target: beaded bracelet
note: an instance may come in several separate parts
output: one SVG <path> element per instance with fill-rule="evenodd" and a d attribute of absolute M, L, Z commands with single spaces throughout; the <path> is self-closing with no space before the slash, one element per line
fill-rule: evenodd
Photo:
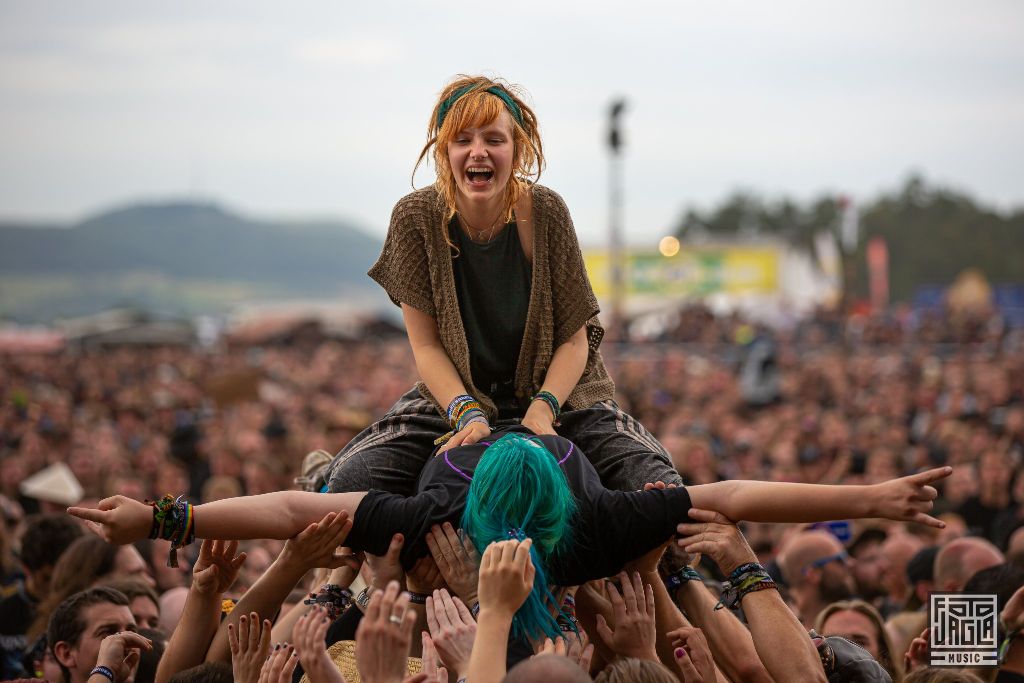
<path fill-rule="evenodd" d="M 165 494 L 160 500 L 148 502 L 154 508 L 152 525 L 150 531 L 149 538 L 167 540 L 171 542 L 167 567 L 178 568 L 177 555 L 177 550 L 193 542 L 195 537 L 194 514 L 193 506 L 180 496 L 176 499 L 169 494 Z"/>
<path fill-rule="evenodd" d="M 308 598 L 303 601 L 306 605 L 319 605 L 325 608 L 327 618 L 331 621 L 336 620 L 352 602 L 353 596 L 351 591 L 336 584 L 324 584 L 317 593 L 310 593 Z"/>
<path fill-rule="evenodd" d="M 452 430 L 434 440 L 434 445 L 440 445 L 446 442 L 455 434 L 461 431 L 473 423 L 480 423 L 489 428 L 489 421 L 479 402 L 471 396 L 463 394 L 455 397 L 449 405 L 446 414 Z"/>
<path fill-rule="evenodd" d="M 560 421 L 559 420 L 561 411 L 560 404 L 557 398 L 550 391 L 540 391 L 530 400 L 532 401 L 541 400 L 549 406 L 553 416 L 552 425 L 555 426 L 560 426 Z"/>

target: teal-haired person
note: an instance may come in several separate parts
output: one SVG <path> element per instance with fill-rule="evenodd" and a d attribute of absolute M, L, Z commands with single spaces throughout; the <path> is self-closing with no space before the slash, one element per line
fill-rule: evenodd
<path fill-rule="evenodd" d="M 332 512 L 349 515 L 354 523 L 345 545 L 374 554 L 385 554 L 393 534 L 401 532 L 407 538 L 400 557 L 406 569 L 429 552 L 424 537 L 432 525 L 447 521 L 464 529 L 479 552 L 496 541 L 532 538 L 531 557 L 536 570 L 533 591 L 516 615 L 513 630 L 530 636 L 557 635 L 560 630 L 547 607 L 553 602 L 550 586 L 570 586 L 617 573 L 625 564 L 670 539 L 693 507 L 716 511 L 733 520 L 787 523 L 878 517 L 943 527 L 943 523 L 927 514 L 938 494 L 930 484 L 949 475 L 951 468 L 940 468 L 874 485 L 818 485 L 731 480 L 696 486 L 628 492 L 605 489 L 591 463 L 573 443 L 557 436 L 533 436 L 518 428 L 477 444 L 456 448 L 428 461 L 412 497 L 377 491 L 326 494 L 286 491 L 220 500 L 196 506 L 168 500 L 151 506 L 119 495 L 101 501 L 98 508 L 69 508 L 70 513 L 85 520 L 109 542 L 124 544 L 155 534 L 183 546 L 195 537 L 217 539 L 290 538 Z"/>

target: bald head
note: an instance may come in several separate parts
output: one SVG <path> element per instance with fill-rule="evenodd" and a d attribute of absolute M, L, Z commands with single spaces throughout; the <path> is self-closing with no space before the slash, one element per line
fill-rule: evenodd
<path fill-rule="evenodd" d="M 576 664 L 565 657 L 556 655 L 543 655 L 530 658 L 522 661 L 511 669 L 503 679 L 504 683 L 529 683 L 535 681 L 542 680 L 546 683 L 592 683 L 592 678 Z"/>
<path fill-rule="evenodd" d="M 970 537 L 956 539 L 943 546 L 935 558 L 934 581 L 937 590 L 946 591 L 961 591 L 969 579 L 977 572 L 1003 563 L 1005 559 L 1002 553 L 989 541 L 979 538 Z"/>
<path fill-rule="evenodd" d="M 803 570 L 808 564 L 840 553 L 845 549 L 834 536 L 824 531 L 814 530 L 800 533 L 790 538 L 782 549 L 779 558 L 780 567 L 788 584 L 792 586 L 801 581 Z"/>

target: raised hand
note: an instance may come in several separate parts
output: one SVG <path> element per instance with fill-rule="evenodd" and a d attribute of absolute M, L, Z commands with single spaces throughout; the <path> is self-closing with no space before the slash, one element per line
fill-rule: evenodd
<path fill-rule="evenodd" d="M 937 490 L 930 485 L 949 476 L 954 469 L 946 466 L 888 481 L 868 487 L 872 498 L 874 516 L 900 521 L 910 521 L 938 528 L 945 528 L 945 523 L 927 514 L 933 507 L 933 502 L 938 496 Z"/>
<path fill-rule="evenodd" d="M 367 607 L 366 612 L 357 629 L 355 654 L 357 667 L 362 679 L 368 683 L 396 683 L 401 681 L 407 669 L 407 661 L 411 644 L 412 630 L 416 620 L 416 613 L 409 608 L 409 597 L 407 593 L 399 593 L 398 581 L 390 581 L 384 590 L 374 593 Z"/>
<path fill-rule="evenodd" d="M 407 589 L 411 592 L 423 595 L 429 594 L 436 589 L 444 586 L 444 581 L 438 567 L 430 555 L 420 557 L 406 575 Z"/>
<path fill-rule="evenodd" d="M 404 536 L 400 533 L 393 536 L 388 549 L 384 555 L 378 556 L 365 552 L 365 564 L 371 575 L 369 583 L 373 588 L 382 589 L 386 587 L 389 582 L 394 581 L 400 583 L 404 580 L 405 575 L 400 562 L 400 553 L 404 543 Z"/>
<path fill-rule="evenodd" d="M 309 568 L 326 567 L 331 569 L 350 564 L 355 561 L 353 556 L 340 549 L 352 527 L 352 523 L 346 510 L 339 513 L 330 512 L 321 520 L 310 525 L 297 535 L 286 542 L 282 552 L 282 560 Z"/>
<path fill-rule="evenodd" d="M 123 631 L 107 636 L 101 641 L 97 657 L 96 665 L 108 667 L 114 674 L 116 681 L 129 681 L 133 679 L 141 657 L 141 650 L 152 650 L 152 642 L 139 634 L 128 631 Z"/>
<path fill-rule="evenodd" d="M 441 589 L 434 591 L 432 596 L 428 597 L 426 603 L 426 614 L 430 637 L 440 659 L 447 669 L 454 674 L 457 679 L 464 677 L 467 673 L 473 645 L 476 635 L 477 625 L 469 610 L 459 598 L 450 596 L 447 590 Z"/>
<path fill-rule="evenodd" d="M 677 665 L 682 674 L 684 683 L 713 683 L 717 680 L 714 662 L 708 643 L 703 633 L 699 628 L 691 627 L 682 627 L 668 633 L 667 636 L 673 646 Z"/>
<path fill-rule="evenodd" d="M 228 591 L 237 578 L 240 569 L 246 558 L 245 551 L 235 556 L 238 546 L 238 541 L 223 541 L 206 539 L 202 541 L 198 558 L 193 566 L 193 589 L 202 594 L 219 596 Z"/>
<path fill-rule="evenodd" d="M 260 679 L 262 667 L 270 651 L 270 636 L 272 628 L 269 619 L 261 622 L 258 614 L 253 612 L 249 615 L 241 615 L 237 627 L 232 623 L 228 624 L 228 640 L 231 653 L 233 680 L 243 683 L 255 683 Z"/>
<path fill-rule="evenodd" d="M 278 644 L 263 664 L 258 677 L 258 683 L 290 683 L 295 668 L 298 662 L 293 645 L 288 644 Z"/>
<path fill-rule="evenodd" d="M 428 632 L 421 632 L 422 644 L 422 673 L 428 677 L 428 680 L 437 681 L 440 683 L 447 683 L 449 678 L 447 669 L 444 665 L 439 665 L 438 655 L 433 641 Z"/>
<path fill-rule="evenodd" d="M 109 543 L 121 545 L 148 538 L 153 520 L 153 508 L 147 504 L 119 495 L 100 500 L 97 508 L 70 507 L 66 510 L 71 515 L 84 520 L 89 528 Z"/>
<path fill-rule="evenodd" d="M 904 669 L 908 674 L 918 669 L 929 665 L 930 633 L 930 629 L 924 629 L 920 635 L 912 640 L 907 652 L 904 654 Z"/>
<path fill-rule="evenodd" d="M 528 538 L 522 541 L 511 540 L 492 543 L 485 549 L 480 568 L 479 597 L 481 612 L 487 611 L 510 619 L 524 602 L 532 590 L 535 573 L 535 568 L 529 555 L 533 540 Z"/>
<path fill-rule="evenodd" d="M 639 574 L 634 572 L 632 578 L 625 572 L 621 572 L 619 576 L 621 585 L 621 595 L 612 583 L 606 583 L 607 596 L 612 605 L 614 624 L 609 626 L 602 614 L 597 616 L 597 633 L 607 648 L 621 656 L 658 661 L 655 647 L 656 629 L 653 588 L 650 584 L 644 584 Z"/>
<path fill-rule="evenodd" d="M 720 513 L 714 511 L 691 508 L 688 515 L 697 522 L 679 524 L 676 530 L 686 538 L 679 539 L 678 543 L 689 553 L 701 553 L 710 556 L 726 576 L 741 565 L 758 561 L 757 557 L 739 530 L 733 522 Z"/>
<path fill-rule="evenodd" d="M 296 653 L 311 683 L 346 683 L 344 678 L 327 653 L 325 642 L 325 635 L 330 623 L 323 608 L 317 605 L 301 617 L 293 629 L 293 637 Z"/>
<path fill-rule="evenodd" d="M 479 581 L 479 570 L 480 556 L 471 542 L 460 535 L 450 523 L 446 522 L 440 526 L 434 525 L 425 538 L 430 552 L 448 588 L 467 605 L 473 605 L 477 600 L 477 589 Z"/>

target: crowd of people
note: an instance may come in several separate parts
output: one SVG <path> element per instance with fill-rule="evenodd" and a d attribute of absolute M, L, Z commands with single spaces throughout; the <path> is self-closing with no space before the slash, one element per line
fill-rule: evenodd
<path fill-rule="evenodd" d="M 408 338 L 197 349 L 116 347 L 101 352 L 0 355 L 0 678 L 100 683 L 191 681 L 562 681 L 853 681 L 1024 680 L 1024 475 L 1024 343 L 996 317 L 819 314 L 769 330 L 738 316 L 716 316 L 700 306 L 685 307 L 660 328 L 615 324 L 608 344 L 568 209 L 559 194 L 538 182 L 545 161 L 538 122 L 521 89 L 490 77 L 460 76 L 439 92 L 419 159 L 433 162 L 437 181 L 398 200 L 380 258 L 368 273 L 400 308 Z M 1002 664 L 955 671 L 930 667 L 927 601 L 935 591 L 998 593 Z"/>
<path fill-rule="evenodd" d="M 313 349 L 117 350 L 100 355 L 8 356 L 0 359 L 5 600 L 0 605 L 0 637 L 5 679 L 45 672 L 50 680 L 60 680 L 56 651 L 42 645 L 53 616 L 84 590 L 76 609 L 104 612 L 92 604 L 117 605 L 124 624 L 149 636 L 136 682 L 157 674 L 155 658 L 188 627 L 188 656 L 165 664 L 162 681 L 199 663 L 228 677 L 232 655 L 227 625 L 260 643 L 293 642 L 310 677 L 322 670 L 300 648 L 324 636 L 292 630 L 310 609 L 301 602 L 324 585 L 384 587 L 393 580 L 432 598 L 427 613 L 444 604 L 444 616 L 433 615 L 433 639 L 375 637 L 391 646 L 431 643 L 452 676 L 467 664 L 447 657 L 456 633 L 465 641 L 476 629 L 469 612 L 483 586 L 465 587 L 472 560 L 459 567 L 443 556 L 420 577 L 405 577 L 397 561 L 399 546 L 380 557 L 368 556 L 360 572 L 345 564 L 328 578 L 313 575 L 333 562 L 322 537 L 326 530 L 287 541 L 259 540 L 182 550 L 177 568 L 166 567 L 167 542 L 154 540 L 117 548 L 101 540 L 47 502 L 21 495 L 18 483 L 51 463 L 66 461 L 85 491 L 84 505 L 117 493 L 144 500 L 186 491 L 196 502 L 294 488 L 312 451 L 332 452 L 370 422 L 416 375 L 404 340 L 344 343 L 326 342 Z M 874 483 L 937 465 L 952 464 L 955 471 L 941 486 L 934 513 L 947 525 L 941 530 L 905 523 L 855 522 L 851 527 L 751 524 L 721 526 L 732 548 L 750 547 L 773 576 L 790 613 L 823 636 L 842 635 L 866 649 L 896 681 L 926 664 L 927 596 L 931 590 L 998 592 L 1012 632 L 1015 615 L 1010 597 L 1024 579 L 1024 481 L 1021 460 L 1024 438 L 1024 363 L 1011 330 L 996 339 L 950 347 L 914 338 L 912 330 L 902 344 L 845 343 L 842 323 L 839 341 L 815 337 L 825 322 L 812 317 L 796 331 L 774 334 L 778 396 L 767 404 L 751 404 L 744 398 L 743 361 L 752 340 L 741 318 L 716 318 L 690 309 L 718 331 L 706 341 L 609 344 L 604 355 L 619 385 L 619 399 L 663 441 L 687 485 L 733 479 L 817 483 Z M 696 568 L 702 581 L 663 580 L 680 569 L 663 560 L 661 588 L 673 587 L 691 629 L 680 643 L 691 664 L 714 662 L 730 680 L 756 680 L 748 666 L 764 666 L 757 625 L 746 598 L 742 622 L 753 648 L 744 655 L 715 628 L 730 611 L 714 611 L 715 592 L 729 575 L 710 548 Z M 627 662 L 601 640 L 591 604 L 612 605 L 610 589 L 600 582 L 575 588 L 578 621 L 603 658 L 595 658 L 574 636 L 556 646 L 594 670 L 612 663 L 632 669 L 613 680 L 630 680 L 651 663 Z M 357 619 L 332 613 L 326 631 L 336 661 L 354 671 Z M 218 403 L 211 380 L 257 371 L 260 378 L 252 395 Z M 438 529 L 432 548 L 459 549 L 454 528 Z M 662 661 L 681 678 L 678 648 L 661 648 Z M 710 599 L 708 622 L 686 596 Z M 259 607 L 232 611 L 232 601 L 248 596 Z M 619 616 L 640 634 L 640 615 Z M 276 618 L 273 636 L 263 634 L 263 620 Z M 92 663 L 106 632 L 93 635 Z M 604 623 L 617 633 L 614 609 Z M 251 615 L 234 623 L 224 614 Z M 646 583 L 661 590 L 648 570 Z M 313 633 L 312 617 L 301 622 Z"/>

